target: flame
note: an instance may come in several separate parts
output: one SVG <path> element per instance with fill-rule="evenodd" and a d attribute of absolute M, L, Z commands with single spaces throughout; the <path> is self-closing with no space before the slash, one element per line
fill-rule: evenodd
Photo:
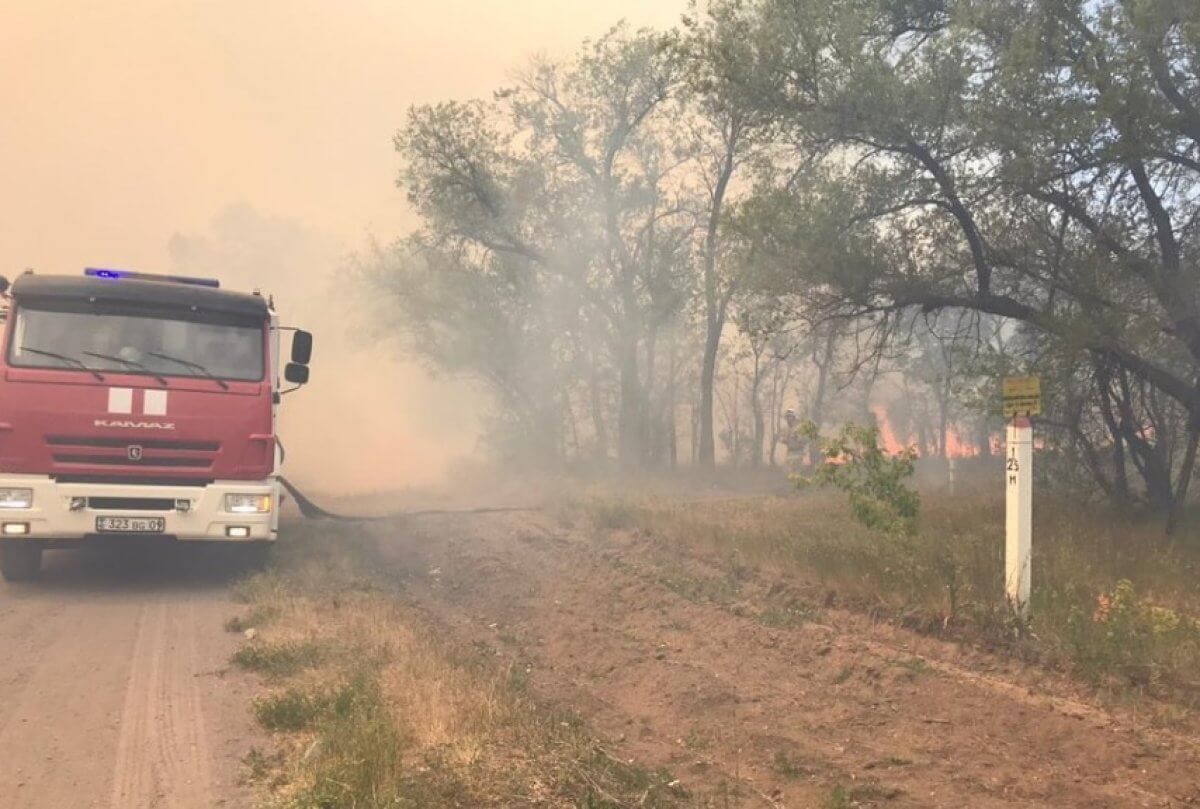
<path fill-rule="evenodd" d="M 916 443 L 915 437 L 906 435 L 902 438 L 898 436 L 888 419 L 886 411 L 882 406 L 877 405 L 872 407 L 880 433 L 881 443 L 888 452 L 894 454 L 900 452 Z M 958 433 L 954 425 L 949 425 L 946 438 L 946 456 L 952 458 L 965 458 L 974 457 L 979 454 L 978 447 L 964 440 Z M 922 449 L 918 447 L 918 455 Z"/>

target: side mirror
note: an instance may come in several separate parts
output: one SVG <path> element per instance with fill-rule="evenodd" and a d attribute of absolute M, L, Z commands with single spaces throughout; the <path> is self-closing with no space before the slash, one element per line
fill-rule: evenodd
<path fill-rule="evenodd" d="M 308 383 L 310 376 L 310 371 L 308 366 L 294 362 L 286 365 L 284 375 L 287 382 L 297 385 L 303 385 Z"/>
<path fill-rule="evenodd" d="M 313 340 L 312 334 L 306 331 L 301 330 L 297 330 L 293 336 L 291 348 L 291 357 L 292 363 L 304 366 L 310 362 L 312 354 Z"/>

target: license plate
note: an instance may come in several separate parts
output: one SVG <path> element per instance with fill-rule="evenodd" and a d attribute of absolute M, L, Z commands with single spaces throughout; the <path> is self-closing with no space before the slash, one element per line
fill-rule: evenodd
<path fill-rule="evenodd" d="M 139 517 L 103 516 L 96 518 L 96 530 L 100 533 L 163 533 L 165 529 L 165 519 L 158 517 L 151 518 Z"/>

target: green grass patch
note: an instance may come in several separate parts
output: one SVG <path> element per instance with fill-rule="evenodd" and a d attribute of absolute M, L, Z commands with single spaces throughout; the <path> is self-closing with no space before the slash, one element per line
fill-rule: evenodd
<path fill-rule="evenodd" d="M 303 763 L 308 769 L 303 789 L 295 796 L 291 805 L 300 808 L 417 806 L 411 799 L 420 791 L 417 784 L 406 785 L 409 777 L 403 761 L 406 745 L 400 729 L 384 703 L 376 677 L 371 672 L 361 671 L 332 692 L 319 692 L 300 696 L 295 718 L 306 720 L 302 727 L 315 730 L 316 741 L 307 748 Z"/>
<path fill-rule="evenodd" d="M 306 669 L 320 665 L 327 655 L 328 650 L 325 644 L 310 640 L 298 642 L 272 643 L 256 641 L 243 646 L 234 653 L 231 659 L 234 664 L 244 669 L 276 678 L 292 676 Z"/>
<path fill-rule="evenodd" d="M 296 687 L 290 687 L 282 691 L 257 699 L 254 705 L 254 712 L 257 720 L 265 729 L 273 731 L 300 731 L 311 727 L 326 711 L 330 701 L 327 694 Z"/>

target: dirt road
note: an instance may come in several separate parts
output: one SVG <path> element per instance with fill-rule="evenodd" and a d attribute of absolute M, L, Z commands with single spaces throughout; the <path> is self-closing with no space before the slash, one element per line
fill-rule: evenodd
<path fill-rule="evenodd" d="M 405 578 L 412 603 L 454 641 L 488 648 L 526 676 L 537 694 L 572 707 L 614 744 L 614 752 L 646 766 L 668 767 L 704 806 L 1154 807 L 1200 805 L 1200 738 L 1186 731 L 1154 729 L 1142 714 L 1102 709 L 1060 677 L 873 622 L 858 614 L 823 608 L 798 614 L 789 593 L 798 586 L 771 573 L 740 571 L 735 588 L 723 560 L 690 557 L 636 532 L 597 538 L 545 516 L 430 517 L 372 529 Z M 791 605 L 792 614 L 763 612 L 763 604 Z"/>
<path fill-rule="evenodd" d="M 0 585 L 0 803 L 5 809 L 74 809 L 78 807 L 201 809 L 251 806 L 250 793 L 239 784 L 242 758 L 257 735 L 246 706 L 254 685 L 226 668 L 237 638 L 221 631 L 222 622 L 229 616 L 228 585 L 237 568 L 236 560 L 199 553 L 197 549 L 158 549 L 145 554 L 49 553 L 44 577 L 34 585 Z"/>

